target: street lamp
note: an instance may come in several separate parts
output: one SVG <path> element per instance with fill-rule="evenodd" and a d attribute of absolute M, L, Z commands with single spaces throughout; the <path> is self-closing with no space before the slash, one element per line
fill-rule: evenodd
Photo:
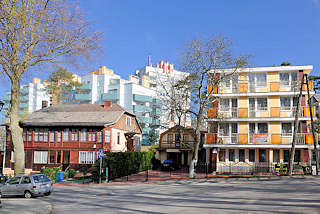
<path fill-rule="evenodd" d="M 0 99 L 0 112 L 1 112 L 4 105 L 4 101 L 3 103 Z M 0 201 L 0 208 L 2 208 L 1 199 Z M 2 176 L 4 171 L 4 170 L 2 167 Z M 2 161 L 4 163 L 5 162 L 4 157 Z M 4 165 L 4 164 L 3 163 L 3 165 Z M 1 197 L 1 196 L 0 195 L 0 197 Z"/>

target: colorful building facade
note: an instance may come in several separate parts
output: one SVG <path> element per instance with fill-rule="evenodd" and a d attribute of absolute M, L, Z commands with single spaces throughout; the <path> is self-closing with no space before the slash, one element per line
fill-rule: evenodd
<path fill-rule="evenodd" d="M 294 129 L 295 114 L 301 82 L 304 74 L 309 74 L 314 66 L 306 65 L 308 66 L 283 66 L 265 67 L 245 68 L 239 70 L 228 78 L 222 78 L 232 71 L 227 69 L 218 72 L 217 76 L 221 77 L 221 81 L 215 89 L 208 87 L 208 90 L 213 90 L 215 98 L 207 112 L 208 135 L 206 133 L 206 142 L 204 146 L 207 150 L 207 161 L 211 162 L 218 173 L 223 173 L 227 168 L 224 166 L 236 165 L 249 167 L 259 165 L 272 166 L 277 163 L 289 163 L 290 151 Z M 313 157 L 312 152 L 314 146 L 310 122 L 310 110 L 308 106 L 307 87 L 305 83 L 302 90 L 302 94 L 298 116 L 299 125 L 296 144 L 295 163 L 304 163 L 310 165 Z M 314 95 L 312 81 L 309 86 L 311 96 Z"/>

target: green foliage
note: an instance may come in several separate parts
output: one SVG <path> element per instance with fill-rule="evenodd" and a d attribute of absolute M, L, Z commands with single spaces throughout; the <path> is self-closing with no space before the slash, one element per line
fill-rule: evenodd
<path fill-rule="evenodd" d="M 149 132 L 148 137 L 148 139 L 151 145 L 155 145 L 158 141 L 158 136 L 155 130 L 153 129 Z"/>
<path fill-rule="evenodd" d="M 152 168 L 152 159 L 154 156 L 154 154 L 150 152 L 144 152 L 136 151 L 134 152 L 106 152 L 105 156 L 103 159 L 102 166 L 104 169 L 108 166 L 109 178 L 107 179 L 112 180 L 121 177 L 136 173 L 147 170 Z M 99 159 L 93 166 L 92 175 L 92 179 L 97 182 L 99 179 L 99 168 L 100 164 Z M 106 179 L 105 171 L 102 175 L 102 180 Z"/>
<path fill-rule="evenodd" d="M 68 178 L 73 178 L 76 174 L 76 170 L 72 169 L 69 169 L 68 174 Z"/>
<path fill-rule="evenodd" d="M 41 171 L 40 172 L 50 178 L 50 180 L 55 181 L 56 177 L 56 172 L 60 172 L 61 171 L 60 167 L 52 167 L 50 168 L 45 168 L 41 169 Z"/>
<path fill-rule="evenodd" d="M 285 61 L 281 63 L 281 66 L 290 66 L 292 64 L 289 62 Z"/>

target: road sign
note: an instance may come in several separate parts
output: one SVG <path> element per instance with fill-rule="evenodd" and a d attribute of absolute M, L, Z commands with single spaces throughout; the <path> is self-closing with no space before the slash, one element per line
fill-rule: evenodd
<path fill-rule="evenodd" d="M 99 157 L 104 157 L 105 155 L 105 154 L 103 149 L 99 149 L 98 156 Z"/>

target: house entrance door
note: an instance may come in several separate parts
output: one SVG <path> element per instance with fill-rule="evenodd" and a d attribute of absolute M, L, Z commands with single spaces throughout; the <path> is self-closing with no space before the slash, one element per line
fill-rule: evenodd
<path fill-rule="evenodd" d="M 212 163 L 211 161 L 212 165 L 212 169 L 215 173 L 216 169 L 217 155 L 217 154 L 218 153 L 214 152 L 212 154 Z"/>
<path fill-rule="evenodd" d="M 63 151 L 63 167 L 62 165 L 63 169 L 62 167 L 63 172 L 69 165 L 70 161 L 70 151 Z"/>

